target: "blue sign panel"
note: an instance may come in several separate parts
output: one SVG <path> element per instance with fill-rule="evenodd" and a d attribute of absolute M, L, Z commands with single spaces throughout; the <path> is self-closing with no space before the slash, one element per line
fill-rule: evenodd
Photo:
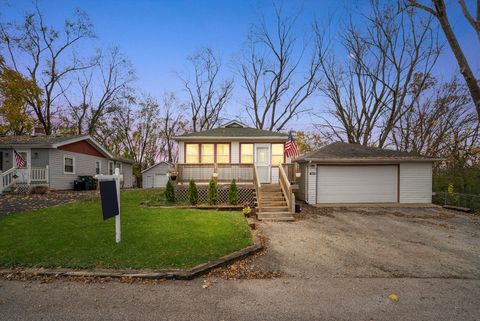
<path fill-rule="evenodd" d="M 103 215 L 103 219 L 106 220 L 115 216 L 119 214 L 118 198 L 117 193 L 116 183 L 112 180 L 113 181 L 100 181 L 100 188 L 101 202 Z"/>

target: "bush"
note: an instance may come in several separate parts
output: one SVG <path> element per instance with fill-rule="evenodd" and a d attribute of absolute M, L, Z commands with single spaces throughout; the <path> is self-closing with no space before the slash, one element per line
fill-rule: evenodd
<path fill-rule="evenodd" d="M 216 181 L 212 178 L 211 178 L 209 183 L 208 190 L 208 204 L 210 205 L 214 205 L 218 204 L 218 187 Z"/>
<path fill-rule="evenodd" d="M 175 203 L 175 193 L 173 185 L 170 180 L 168 180 L 166 185 L 165 194 L 165 198 L 167 203 Z"/>
<path fill-rule="evenodd" d="M 49 191 L 48 186 L 40 185 L 38 186 L 32 186 L 30 189 L 30 193 L 33 194 L 45 194 Z"/>
<path fill-rule="evenodd" d="M 198 191 L 195 183 L 194 180 L 190 180 L 189 185 L 188 193 L 189 201 L 191 205 L 197 205 L 198 203 Z"/>
<path fill-rule="evenodd" d="M 237 205 L 238 203 L 238 191 L 235 179 L 234 178 L 231 182 L 229 189 L 228 198 L 229 200 L 229 204 L 233 205 Z"/>

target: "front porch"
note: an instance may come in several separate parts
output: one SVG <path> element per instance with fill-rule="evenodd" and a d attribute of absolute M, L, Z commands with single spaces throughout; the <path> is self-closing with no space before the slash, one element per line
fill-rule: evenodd
<path fill-rule="evenodd" d="M 294 191 L 297 187 L 297 164 L 284 164 L 268 167 L 268 175 L 264 175 L 262 179 L 259 173 L 259 166 L 255 164 L 176 164 L 175 168 L 176 196 L 180 199 L 187 199 L 187 186 L 192 179 L 199 187 L 199 196 L 206 196 L 206 186 L 212 178 L 216 179 L 219 186 L 219 193 L 221 198 L 226 198 L 228 191 L 228 186 L 234 179 L 238 186 L 240 199 L 243 204 L 247 204 L 256 208 L 258 218 L 262 220 L 293 220 L 293 214 L 295 211 L 295 198 Z"/>
<path fill-rule="evenodd" d="M 33 185 L 49 185 L 49 169 L 48 165 L 44 167 L 31 167 L 21 168 L 13 167 L 5 171 L 4 172 L 0 171 L 0 194 L 4 193 L 5 191 L 12 190 L 16 188 L 21 188 L 20 192 L 28 192 Z"/>

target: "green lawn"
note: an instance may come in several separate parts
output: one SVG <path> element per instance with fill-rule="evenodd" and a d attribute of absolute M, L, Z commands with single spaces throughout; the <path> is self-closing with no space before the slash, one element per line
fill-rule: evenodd
<path fill-rule="evenodd" d="M 122 192 L 122 243 L 115 244 L 115 235 L 114 218 L 103 222 L 99 199 L 78 202 L 40 210 L 20 213 L 0 218 L 0 265 L 5 267 L 20 266 L 88 268 L 187 268 L 225 255 L 250 245 L 252 241 L 246 220 L 240 212 L 223 212 L 198 210 L 142 208 L 138 206 L 145 196 L 143 191 Z"/>

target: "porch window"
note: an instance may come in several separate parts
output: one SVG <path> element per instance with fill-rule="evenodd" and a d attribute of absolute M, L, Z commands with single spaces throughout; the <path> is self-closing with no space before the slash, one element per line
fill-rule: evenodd
<path fill-rule="evenodd" d="M 206 164 L 214 163 L 215 161 L 215 145 L 213 144 L 202 144 L 201 147 L 201 163 Z"/>
<path fill-rule="evenodd" d="M 272 144 L 272 159 L 271 161 L 272 165 L 279 165 L 283 163 L 284 161 L 284 144 Z"/>
<path fill-rule="evenodd" d="M 97 160 L 96 162 L 95 160 L 95 174 L 97 174 L 97 175 L 101 173 L 101 162 Z"/>
<path fill-rule="evenodd" d="M 230 163 L 230 145 L 228 144 L 218 144 L 216 145 L 217 157 L 217 163 Z"/>
<path fill-rule="evenodd" d="M 253 163 L 254 161 L 254 144 L 241 144 L 241 163 Z"/>
<path fill-rule="evenodd" d="M 186 144 L 186 157 L 185 162 L 188 163 L 198 163 L 199 161 L 199 145 L 197 144 Z"/>
<path fill-rule="evenodd" d="M 66 155 L 64 157 L 64 174 L 74 174 L 75 172 L 75 162 L 74 157 Z"/>

